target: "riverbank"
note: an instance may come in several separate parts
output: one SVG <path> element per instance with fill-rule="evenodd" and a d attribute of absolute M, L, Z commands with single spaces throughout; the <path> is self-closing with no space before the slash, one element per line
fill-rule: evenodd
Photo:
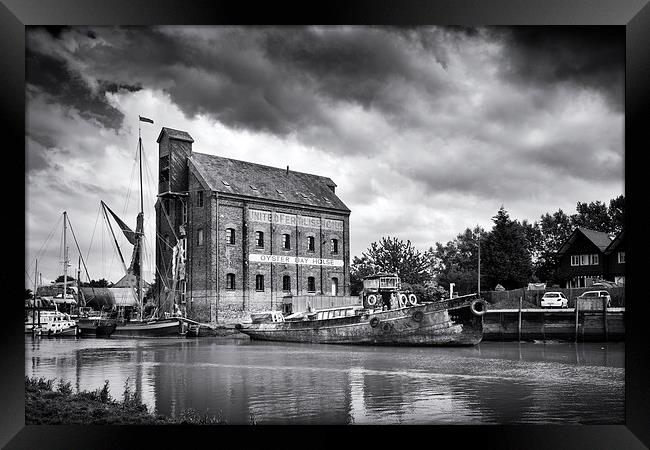
<path fill-rule="evenodd" d="M 192 409 L 185 410 L 178 417 L 172 418 L 149 412 L 147 406 L 141 403 L 141 398 L 126 385 L 120 401 L 111 397 L 108 380 L 103 388 L 92 391 L 82 391 L 73 393 L 70 382 L 61 379 L 57 384 L 55 379 L 33 378 L 25 377 L 25 425 L 56 425 L 60 424 L 71 425 L 77 424 L 90 425 L 156 425 L 181 424 L 210 425 L 228 424 L 225 420 L 220 417 L 200 413 Z M 250 422 L 254 424 L 254 418 Z"/>

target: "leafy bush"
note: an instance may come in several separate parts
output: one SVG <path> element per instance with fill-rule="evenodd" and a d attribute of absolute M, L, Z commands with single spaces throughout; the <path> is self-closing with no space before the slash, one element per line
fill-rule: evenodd
<path fill-rule="evenodd" d="M 58 387 L 58 392 L 64 395 L 65 396 L 72 394 L 72 390 L 71 383 L 70 381 L 65 381 L 64 379 L 60 379 L 60 380 L 57 387 Z"/>

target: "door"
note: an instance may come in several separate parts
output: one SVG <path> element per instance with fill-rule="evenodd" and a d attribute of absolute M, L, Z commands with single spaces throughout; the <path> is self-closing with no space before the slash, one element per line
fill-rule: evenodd
<path fill-rule="evenodd" d="M 332 284 L 331 286 L 332 296 L 336 296 L 338 292 L 338 278 L 332 278 Z"/>

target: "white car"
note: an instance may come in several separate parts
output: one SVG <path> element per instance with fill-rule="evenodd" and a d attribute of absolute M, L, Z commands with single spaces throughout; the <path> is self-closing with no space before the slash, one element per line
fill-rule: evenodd
<path fill-rule="evenodd" d="M 541 307 L 553 307 L 568 308 L 568 300 L 566 296 L 561 292 L 546 292 L 543 296 L 540 303 Z"/>
<path fill-rule="evenodd" d="M 611 297 L 608 291 L 588 291 L 581 294 L 581 295 L 576 298 L 581 299 L 606 299 L 606 303 L 607 307 L 611 307 Z"/>

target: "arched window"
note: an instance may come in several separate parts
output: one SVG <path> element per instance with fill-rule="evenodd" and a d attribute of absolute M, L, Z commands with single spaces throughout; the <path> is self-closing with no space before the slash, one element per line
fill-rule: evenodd
<path fill-rule="evenodd" d="M 307 291 L 310 292 L 315 292 L 315 278 L 310 276 L 309 278 L 308 276 L 308 284 Z"/>
<path fill-rule="evenodd" d="M 256 276 L 256 291 L 264 291 L 264 275 L 258 274 Z"/>
<path fill-rule="evenodd" d="M 226 243 L 229 244 L 235 244 L 235 230 L 232 228 L 227 228 L 226 231 Z"/>
<path fill-rule="evenodd" d="M 290 234 L 282 234 L 283 238 L 282 245 L 283 249 L 291 249 Z"/>
<path fill-rule="evenodd" d="M 204 238 L 203 234 L 203 230 L 204 229 L 201 228 L 197 229 L 197 246 L 199 246 L 203 245 L 203 238 Z"/>
<path fill-rule="evenodd" d="M 282 287 L 283 291 L 290 291 L 291 289 L 291 279 L 289 275 L 284 275 L 282 279 Z"/>
<path fill-rule="evenodd" d="M 331 253 L 336 254 L 338 253 L 338 239 L 331 239 Z"/>
<path fill-rule="evenodd" d="M 332 291 L 332 295 L 335 296 L 338 294 L 338 278 L 334 277 L 332 279 L 332 283 L 331 287 Z"/>
<path fill-rule="evenodd" d="M 260 247 L 264 247 L 264 233 L 261 231 L 256 231 L 255 234 L 256 246 L 262 248 Z"/>
<path fill-rule="evenodd" d="M 226 289 L 230 290 L 234 290 L 235 288 L 235 274 L 232 273 L 228 273 L 226 276 Z"/>
<path fill-rule="evenodd" d="M 315 239 L 313 236 L 309 236 L 308 239 L 308 251 L 312 252 L 315 251 Z"/>

